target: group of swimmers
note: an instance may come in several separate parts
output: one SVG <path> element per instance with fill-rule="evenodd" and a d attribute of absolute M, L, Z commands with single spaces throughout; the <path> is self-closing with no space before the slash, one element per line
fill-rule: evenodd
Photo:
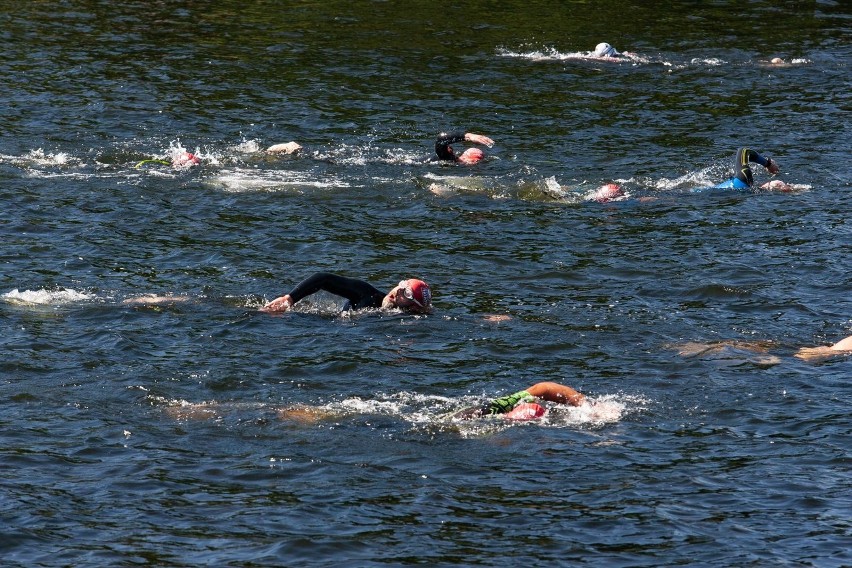
<path fill-rule="evenodd" d="M 430 286 L 422 280 L 414 278 L 405 279 L 385 293 L 366 281 L 320 271 L 303 280 L 289 292 L 266 303 L 258 311 L 272 314 L 286 312 L 302 299 L 321 290 L 346 299 L 343 311 L 367 309 L 399 310 L 413 314 L 429 314 L 432 310 L 432 295 Z M 570 387 L 552 382 L 540 382 L 508 396 L 497 398 L 484 405 L 465 409 L 453 414 L 453 418 L 462 419 L 499 415 L 511 420 L 529 420 L 543 416 L 547 410 L 539 403 L 543 401 L 580 407 L 586 400 L 584 395 Z M 458 154 L 451 145 L 465 142 L 490 148 L 495 144 L 490 137 L 472 132 L 460 131 L 440 134 L 435 143 L 435 155 L 432 160 L 472 165 L 481 161 L 486 156 L 481 149 L 473 146 Z M 735 157 L 735 176 L 710 188 L 695 189 L 725 189 L 746 190 L 754 187 L 754 176 L 749 164 L 755 163 L 765 167 L 773 176 L 781 169 L 776 161 L 749 148 L 740 148 Z M 796 356 L 810 361 L 852 352 L 852 335 L 830 346 L 800 349 Z M 624 196 L 618 184 L 607 183 L 597 190 L 592 199 L 601 203 Z M 600 43 L 588 56 L 598 58 L 619 58 L 625 56 L 608 43 Z M 200 164 L 200 159 L 192 153 L 182 152 L 172 158 L 173 167 L 189 167 Z M 269 146 L 268 153 L 291 154 L 298 152 L 302 148 L 296 141 Z M 790 191 L 791 186 L 779 180 L 772 180 L 759 187 L 766 190 Z"/>

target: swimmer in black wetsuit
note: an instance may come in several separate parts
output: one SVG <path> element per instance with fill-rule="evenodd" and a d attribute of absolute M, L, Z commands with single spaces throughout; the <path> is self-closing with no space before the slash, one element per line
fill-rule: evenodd
<path fill-rule="evenodd" d="M 297 285 L 290 293 L 270 301 L 259 310 L 265 312 L 284 312 L 305 297 L 321 290 L 340 296 L 349 300 L 343 310 L 355 310 L 367 308 L 383 308 L 388 309 L 397 308 L 414 313 L 427 313 L 431 307 L 431 291 L 427 283 L 417 279 L 403 280 L 386 295 L 365 281 L 324 272 L 320 272 L 309 277 Z"/>
<path fill-rule="evenodd" d="M 494 145 L 494 141 L 488 137 L 483 135 L 467 132 L 456 132 L 452 133 L 441 133 L 438 137 L 435 144 L 435 149 L 437 156 L 436 160 L 448 161 L 452 161 L 464 164 L 473 164 L 479 162 L 484 157 L 484 153 L 478 148 L 469 148 L 460 155 L 456 154 L 450 145 L 456 143 L 466 141 L 485 145 L 490 148 Z"/>
<path fill-rule="evenodd" d="M 763 166 L 773 175 L 777 173 L 780 169 L 777 163 L 770 158 L 764 157 L 756 151 L 744 147 L 739 149 L 736 156 L 734 165 L 736 173 L 734 177 L 713 187 L 713 189 L 748 189 L 753 187 L 754 183 L 753 175 L 749 164 L 750 162 L 757 163 Z M 779 180 L 775 180 L 762 185 L 760 189 L 771 189 L 785 191 L 789 191 L 789 186 L 781 182 L 782 187 L 775 183 Z"/>

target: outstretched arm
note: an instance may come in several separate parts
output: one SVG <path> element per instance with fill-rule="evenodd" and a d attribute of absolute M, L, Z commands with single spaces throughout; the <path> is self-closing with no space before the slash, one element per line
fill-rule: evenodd
<path fill-rule="evenodd" d="M 548 401 L 575 406 L 579 406 L 585 401 L 585 396 L 574 389 L 565 385 L 552 382 L 540 382 L 526 389 L 532 396 Z"/>
<path fill-rule="evenodd" d="M 343 297 L 350 301 L 354 308 L 364 307 L 375 297 L 382 298 L 384 295 L 367 282 L 324 272 L 319 272 L 302 281 L 289 293 L 275 299 L 259 309 L 265 312 L 280 312 L 285 311 L 305 297 L 321 290 Z"/>
<path fill-rule="evenodd" d="M 852 335 L 841 340 L 830 346 L 825 346 L 806 348 L 802 348 L 794 355 L 798 358 L 810 362 L 819 362 L 840 355 L 852 353 Z"/>
<path fill-rule="evenodd" d="M 486 136 L 478 134 L 467 132 L 464 136 L 464 140 L 471 142 L 484 145 L 490 148 L 494 146 L 494 141 L 490 138 Z"/>

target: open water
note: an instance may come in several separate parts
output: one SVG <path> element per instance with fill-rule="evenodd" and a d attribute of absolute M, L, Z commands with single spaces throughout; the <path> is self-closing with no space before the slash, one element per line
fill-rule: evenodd
<path fill-rule="evenodd" d="M 852 11 L 848 2 L 541 2 L 202 2 L 0 1 L 0 196 L 0 349 L 0 563 L 4 566 L 497 566 L 852 566 L 852 484 L 850 480 L 850 356 L 811 364 L 793 357 L 798 347 L 828 344 L 852 333 L 850 193 Z M 339 315 L 337 298 L 321 293 L 281 316 L 259 314 L 257 308 L 320 269 L 363 278 L 386 290 L 406 276 L 432 284 L 436 311 L 428 316 L 373 312 Z M 584 408 L 552 410 L 542 423 L 451 422 L 444 413 L 543 381 L 568 383 L 592 399 Z M 777 159 L 794 192 L 691 193 L 731 176 L 733 154 L 745 144 Z M 470 168 L 427 163 L 438 131 L 464 128 L 496 139 L 484 162 Z M 637 56 L 620 62 L 589 61 L 580 56 L 603 40 Z M 200 154 L 203 165 L 185 170 L 137 161 L 167 158 L 183 148 Z M 628 198 L 604 204 L 583 199 L 593 188 L 613 180 L 624 186 Z M 304 148 L 295 156 L 269 156 L 265 147 L 294 139 Z M 161 304 L 126 303 L 147 294 L 186 298 Z M 277 412 L 294 404 L 320 408 L 304 417 Z M 758 184 L 770 179 L 762 167 L 754 166 Z"/>

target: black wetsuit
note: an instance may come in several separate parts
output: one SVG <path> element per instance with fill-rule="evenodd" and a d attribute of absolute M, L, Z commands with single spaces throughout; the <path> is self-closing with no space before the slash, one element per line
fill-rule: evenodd
<path fill-rule="evenodd" d="M 748 148 L 741 148 L 738 152 L 736 158 L 736 173 L 735 177 L 749 186 L 752 187 L 754 182 L 752 172 L 749 166 L 749 162 L 754 162 L 766 167 L 769 165 L 769 159 L 762 156 L 757 152 Z"/>
<path fill-rule="evenodd" d="M 289 293 L 294 304 L 307 296 L 322 290 L 342 297 L 348 300 L 344 307 L 344 311 L 368 308 L 381 308 L 383 300 L 386 294 L 365 281 L 323 272 L 312 275 L 301 282 Z"/>
<path fill-rule="evenodd" d="M 437 160 L 442 160 L 457 161 L 458 159 L 450 144 L 461 142 L 465 141 L 465 132 L 461 131 L 460 132 L 448 133 L 441 133 L 438 137 L 435 144 L 435 151 L 437 155 Z"/>
<path fill-rule="evenodd" d="M 706 190 L 723 189 L 732 189 L 745 190 L 751 188 L 754 182 L 753 175 L 749 165 L 750 161 L 756 163 L 768 168 L 771 159 L 762 156 L 758 152 L 744 147 L 739 149 L 736 155 L 734 167 L 736 172 L 734 177 L 729 179 L 710 188 L 698 188 L 691 191 L 696 192 L 701 192 Z"/>

